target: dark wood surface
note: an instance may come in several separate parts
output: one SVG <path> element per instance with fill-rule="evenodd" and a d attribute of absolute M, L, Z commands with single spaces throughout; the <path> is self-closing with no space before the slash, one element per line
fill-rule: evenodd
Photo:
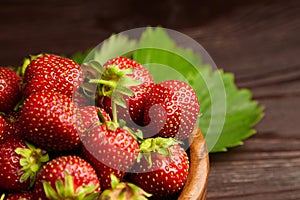
<path fill-rule="evenodd" d="M 78 0 L 69 1 L 0 0 L 0 65 L 18 65 L 24 57 L 30 54 L 40 52 L 50 52 L 70 55 L 75 52 L 95 46 L 113 33 L 117 33 L 132 28 L 150 25 L 160 25 L 183 32 L 195 39 L 206 48 L 218 66 L 228 72 L 234 72 L 238 86 L 252 89 L 255 99 L 266 107 L 264 119 L 256 126 L 257 134 L 245 141 L 243 146 L 233 148 L 225 153 L 210 154 L 211 166 L 207 195 L 207 200 L 220 199 L 224 200 L 241 199 L 251 200 L 262 199 L 267 200 L 300 199 L 300 62 L 300 1 L 268 1 L 264 0 L 250 1 L 200 1 L 194 2 L 190 0 L 186 1 L 151 1 L 151 4 L 146 4 L 142 1 L 132 0 L 119 2 L 115 0 L 103 1 L 92 0 L 88 1 Z"/>

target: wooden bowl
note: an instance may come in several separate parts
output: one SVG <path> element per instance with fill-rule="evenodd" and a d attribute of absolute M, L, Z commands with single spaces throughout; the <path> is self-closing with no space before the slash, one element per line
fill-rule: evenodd
<path fill-rule="evenodd" d="M 194 136 L 191 140 L 190 151 L 190 170 L 187 181 L 184 188 L 179 197 L 178 200 L 205 200 L 206 198 L 206 189 L 208 180 L 209 168 L 209 158 L 208 153 L 203 135 L 200 129 L 196 128 L 194 132 Z"/>

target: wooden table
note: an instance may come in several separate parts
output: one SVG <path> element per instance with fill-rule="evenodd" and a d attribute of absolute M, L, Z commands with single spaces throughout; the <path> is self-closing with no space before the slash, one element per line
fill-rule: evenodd
<path fill-rule="evenodd" d="M 245 141 L 243 146 L 233 148 L 225 153 L 210 154 L 211 166 L 207 195 L 208 200 L 217 199 L 227 200 L 238 199 L 254 200 L 261 199 L 267 200 L 300 199 L 300 62 L 300 1 L 278 1 L 257 0 L 241 2 L 237 0 L 221 1 L 216 0 L 207 2 L 201 1 L 194 3 L 190 0 L 184 1 L 163 1 L 153 0 L 151 5 L 144 5 L 143 1 L 134 0 L 124 1 L 111 0 L 102 2 L 94 0 L 87 1 L 75 0 L 70 2 L 64 1 L 52 0 L 45 2 L 30 0 L 0 0 L 0 65 L 17 65 L 21 63 L 22 58 L 32 53 L 43 52 L 50 52 L 69 55 L 75 52 L 95 46 L 113 33 L 117 33 L 127 29 L 149 25 L 160 25 L 180 31 L 195 39 L 206 48 L 218 66 L 228 72 L 234 72 L 238 86 L 251 89 L 256 100 L 266 107 L 264 119 L 256 126 L 257 134 Z"/>

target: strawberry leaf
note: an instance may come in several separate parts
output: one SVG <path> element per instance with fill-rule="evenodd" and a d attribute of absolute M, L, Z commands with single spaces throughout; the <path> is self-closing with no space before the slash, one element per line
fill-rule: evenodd
<path fill-rule="evenodd" d="M 147 66 L 150 62 L 152 67 L 148 68 L 156 81 L 166 80 L 165 73 L 158 73 L 158 67 L 168 71 L 168 79 L 179 79 L 187 82 L 193 87 L 197 94 L 201 107 L 201 114 L 198 121 L 198 125 L 202 130 L 205 136 L 208 148 L 210 152 L 226 151 L 230 147 L 241 145 L 243 140 L 253 135 L 255 131 L 252 127 L 263 117 L 263 107 L 251 99 L 252 95 L 250 90 L 237 88 L 234 82 L 234 76 L 230 73 L 225 73 L 221 70 L 213 70 L 213 66 L 203 63 L 201 55 L 195 53 L 190 49 L 183 48 L 177 45 L 164 29 L 160 28 L 148 28 L 142 35 L 139 43 L 138 50 L 134 52 L 133 59 L 142 64 Z"/>
<path fill-rule="evenodd" d="M 103 64 L 110 59 L 115 57 L 122 56 L 120 55 L 125 56 L 129 53 L 134 49 L 136 49 L 137 45 L 137 44 L 136 40 L 132 40 L 127 37 L 128 36 L 121 34 L 117 34 L 119 35 L 113 35 L 108 39 L 110 40 L 105 40 L 99 47 L 99 49 L 96 49 L 94 53 L 94 60 L 96 60 L 102 64 Z"/>
<path fill-rule="evenodd" d="M 89 50 L 87 50 L 83 52 L 77 52 L 74 54 L 70 56 L 70 58 L 80 65 L 84 63 L 83 62 L 86 58 L 91 52 L 90 48 Z"/>

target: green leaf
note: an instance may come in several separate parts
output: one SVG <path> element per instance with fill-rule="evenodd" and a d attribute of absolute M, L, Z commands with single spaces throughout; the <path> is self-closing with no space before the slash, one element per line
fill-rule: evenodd
<path fill-rule="evenodd" d="M 89 49 L 83 52 L 78 52 L 70 56 L 70 58 L 80 65 L 84 63 L 83 62 L 88 56 L 91 52 L 91 49 Z"/>
<path fill-rule="evenodd" d="M 137 45 L 137 41 L 128 38 L 126 35 L 119 34 L 117 35 L 112 35 L 109 39 L 104 41 L 98 48 L 100 48 L 94 51 L 94 59 L 102 64 L 103 64 L 110 59 L 115 57 L 122 56 L 126 56 L 129 52 L 130 54 L 133 49 L 136 49 Z"/>
<path fill-rule="evenodd" d="M 166 80 L 166 74 L 168 74 L 167 79 L 175 79 L 188 82 L 196 92 L 201 106 L 201 117 L 199 117 L 198 124 L 205 136 L 208 148 L 210 152 L 226 151 L 230 147 L 241 145 L 243 140 L 256 133 L 252 128 L 263 116 L 263 107 L 251 99 L 252 97 L 251 91 L 244 89 L 239 89 L 235 86 L 234 77 L 231 73 L 225 73 L 221 70 L 213 70 L 213 67 L 207 64 L 203 64 L 200 55 L 196 54 L 190 49 L 185 49 L 180 47 L 172 40 L 164 29 L 160 28 L 148 28 L 142 35 L 137 51 L 134 52 L 133 59 L 142 64 L 147 66 L 156 81 Z"/>

